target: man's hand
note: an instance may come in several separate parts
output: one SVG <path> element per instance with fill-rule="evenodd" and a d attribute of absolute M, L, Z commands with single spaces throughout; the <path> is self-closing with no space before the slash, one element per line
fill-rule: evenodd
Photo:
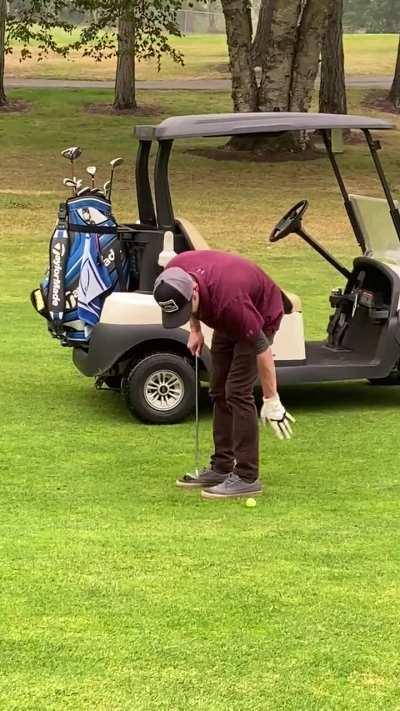
<path fill-rule="evenodd" d="M 286 411 L 281 402 L 278 393 L 274 396 L 269 398 L 263 398 L 263 405 L 260 414 L 261 420 L 265 426 L 267 420 L 268 421 L 277 437 L 282 440 L 285 439 L 290 439 L 292 435 L 292 430 L 290 422 L 294 423 L 295 419 Z"/>
<path fill-rule="evenodd" d="M 204 337 L 201 329 L 195 329 L 191 331 L 187 344 L 187 347 L 193 356 L 200 355 L 204 344 Z"/>

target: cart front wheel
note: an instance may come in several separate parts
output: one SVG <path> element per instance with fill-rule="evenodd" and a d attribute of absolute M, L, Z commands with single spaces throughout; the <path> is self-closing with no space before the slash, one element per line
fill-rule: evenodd
<path fill-rule="evenodd" d="M 154 353 L 144 358 L 133 366 L 124 381 L 123 386 L 124 396 L 129 410 L 143 421 L 158 424 L 173 424 L 179 422 L 189 415 L 194 406 L 195 398 L 195 375 L 194 370 L 189 361 L 182 356 L 172 353 Z"/>

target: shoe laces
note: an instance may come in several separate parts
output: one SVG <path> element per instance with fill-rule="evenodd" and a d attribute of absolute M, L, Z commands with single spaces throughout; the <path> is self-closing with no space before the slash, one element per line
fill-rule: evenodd
<path fill-rule="evenodd" d="M 198 478 L 204 474 L 208 471 L 208 468 L 207 467 L 203 467 L 197 471 L 192 472 L 188 472 L 187 475 L 188 476 L 192 477 L 194 479 Z"/>
<path fill-rule="evenodd" d="M 236 485 L 239 479 L 238 475 L 232 472 L 225 478 L 224 485 L 228 487 L 232 487 Z"/>

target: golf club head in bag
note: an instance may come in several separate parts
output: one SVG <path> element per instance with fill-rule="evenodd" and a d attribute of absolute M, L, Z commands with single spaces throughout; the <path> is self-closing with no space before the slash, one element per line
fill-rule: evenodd
<path fill-rule="evenodd" d="M 114 173 L 116 168 L 120 166 L 124 162 L 122 157 L 118 157 L 110 161 L 111 171 L 110 178 L 108 182 L 109 183 L 108 190 L 106 194 L 106 195 L 110 201 L 111 199 L 112 189 Z"/>
<path fill-rule="evenodd" d="M 71 162 L 71 176 L 72 180 L 75 180 L 74 171 L 74 163 L 76 159 L 80 156 L 82 152 L 79 146 L 75 146 L 62 150 L 61 154 L 63 157 Z"/>

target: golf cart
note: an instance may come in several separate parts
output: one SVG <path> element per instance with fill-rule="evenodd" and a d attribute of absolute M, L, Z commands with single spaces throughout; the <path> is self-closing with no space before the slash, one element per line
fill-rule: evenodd
<path fill-rule="evenodd" d="M 139 126 L 134 130 L 139 140 L 136 164 L 136 185 L 139 220 L 135 224 L 118 226 L 118 233 L 130 266 L 129 291 L 115 291 L 106 297 L 98 323 L 87 346 L 73 345 L 73 360 L 77 368 L 87 376 L 96 378 L 98 386 L 105 384 L 122 390 L 130 410 L 143 420 L 155 423 L 174 423 L 186 417 L 194 406 L 195 384 L 194 360 L 186 348 L 188 326 L 175 330 L 162 329 L 160 309 L 151 295 L 155 279 L 174 254 L 187 250 L 209 248 L 199 231 L 185 219 L 175 217 L 169 188 L 168 167 L 174 139 L 306 131 L 319 131 L 339 187 L 350 223 L 361 252 L 350 271 L 310 236 L 302 225 L 308 202 L 303 200 L 290 209 L 272 230 L 269 241 L 276 242 L 295 232 L 346 279 L 346 287 L 328 295 L 332 309 L 325 341 L 305 342 L 301 301 L 296 295 L 285 292 L 294 308 L 284 316 L 273 345 L 279 383 L 287 384 L 364 379 L 377 382 L 398 381 L 400 353 L 400 212 L 393 198 L 378 155 L 381 144 L 370 135 L 372 130 L 387 130 L 393 128 L 389 122 L 373 118 L 341 115 L 273 112 L 269 113 L 225 114 L 172 117 L 155 126 Z M 380 199 L 348 193 L 341 175 L 331 141 L 332 129 L 359 129 L 369 148 L 385 197 Z M 211 330 L 204 327 L 206 342 L 201 358 L 202 378 L 206 378 L 211 366 L 210 352 Z M 154 141 L 158 144 L 154 175 L 154 199 L 149 176 L 149 156 Z"/>

